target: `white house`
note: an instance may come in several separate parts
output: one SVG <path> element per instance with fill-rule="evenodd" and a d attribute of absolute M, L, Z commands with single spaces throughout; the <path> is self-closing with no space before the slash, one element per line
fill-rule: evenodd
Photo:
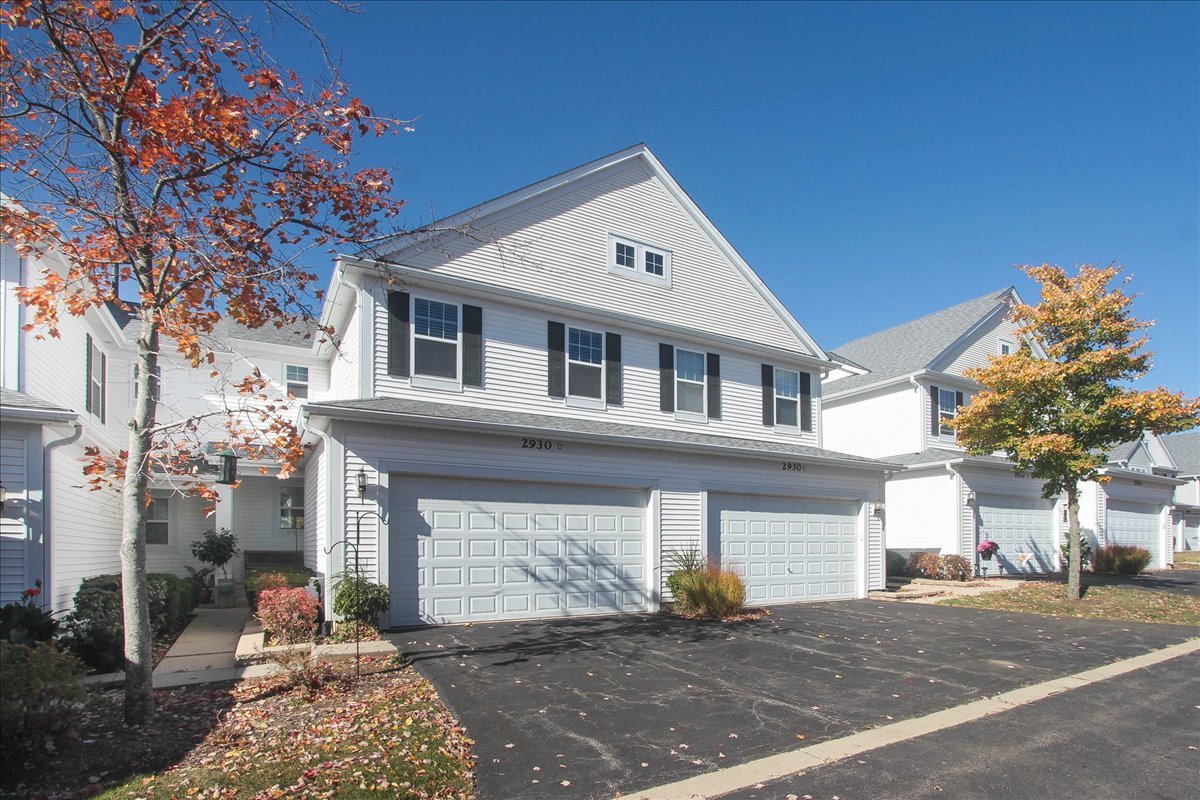
<path fill-rule="evenodd" d="M 67 610 L 82 578 L 119 571 L 120 503 L 114 490 L 89 491 L 82 470 L 86 447 L 113 452 L 125 446 L 135 383 L 132 320 L 128 312 L 108 305 L 90 309 L 81 317 L 63 313 L 58 339 L 41 330 L 23 331 L 28 311 L 14 298 L 14 287 L 34 284 L 45 269 L 65 272 L 66 262 L 52 249 L 40 256 L 19 257 L 10 243 L 0 244 L 0 359 L 0 478 L 6 499 L 0 517 L 0 603 L 11 602 L 39 579 L 52 609 Z M 243 463 L 238 487 L 220 487 L 225 499 L 210 517 L 205 510 L 210 504 L 187 493 L 195 479 L 160 475 L 153 480 L 151 518 L 147 530 L 148 569 L 182 574 L 185 566 L 200 566 L 190 555 L 190 546 L 206 529 L 229 528 L 238 535 L 242 552 L 230 566 L 235 576 L 241 577 L 247 557 L 301 564 L 304 520 L 303 477 L 278 481 L 276 465 Z M 315 355 L 316 342 L 297 326 L 251 331 L 223 320 L 210 338 L 218 356 L 215 367 L 233 381 L 257 367 L 272 378 L 281 396 L 290 388 L 299 395 L 328 392 L 327 363 Z M 209 369 L 192 369 L 168 346 L 164 348 L 159 378 L 160 423 L 214 412 L 244 402 L 209 377 Z M 200 433 L 219 441 L 219 427 L 214 419 Z"/>
<path fill-rule="evenodd" d="M 432 233 L 395 240 L 371 255 L 338 259 L 324 318 L 344 335 L 329 371 L 340 398 L 304 405 L 306 432 L 317 444 L 305 470 L 309 496 L 325 499 L 310 511 L 309 564 L 326 576 L 343 570 L 356 553 L 367 573 L 392 587 L 391 625 L 639 611 L 657 608 L 673 551 L 699 550 L 744 573 L 752 604 L 862 597 L 882 583 L 882 527 L 874 506 L 882 500 L 883 464 L 822 449 L 820 377 L 835 366 L 647 149 L 639 144 L 437 222 Z"/>
<path fill-rule="evenodd" d="M 392 589 L 391 626 L 653 610 L 659 605 L 672 553 L 698 549 L 745 575 L 752 604 L 863 597 L 883 583 L 882 487 L 888 464 L 823 449 L 821 382 L 836 366 L 772 294 L 645 146 L 635 146 L 527 187 L 336 264 L 321 320 L 338 331 L 337 342 L 302 339 L 296 330 L 220 328 L 214 338 L 224 369 L 236 377 L 253 364 L 301 397 L 300 421 L 311 450 L 296 480 L 281 483 L 249 464 L 210 520 L 177 479 L 156 487 L 151 569 L 183 569 L 189 543 L 207 527 L 231 527 L 250 553 L 302 550 L 303 561 L 327 581 L 355 565 Z M 57 604 L 70 598 L 81 576 L 116 570 L 116 512 L 82 489 L 76 458 L 86 440 L 116 446 L 114 422 L 129 411 L 128 315 L 98 308 L 52 343 L 15 336 L 59 382 L 50 386 L 26 367 L 14 388 L 78 414 L 82 439 L 56 452 L 58 512 L 43 535 L 56 548 L 46 568 Z M 208 373 L 167 364 L 160 379 L 166 407 L 183 416 L 219 407 L 229 396 L 204 385 Z M 82 409 L 83 385 L 99 363 L 100 399 Z M 84 345 L 97 348 L 88 373 Z M 53 544 L 77 535 L 79 543 L 63 549 Z"/>
<path fill-rule="evenodd" d="M 1012 352 L 1022 343 L 1008 314 L 1010 304 L 1021 300 L 1011 286 L 842 345 L 829 354 L 846 365 L 828 375 L 823 386 L 822 408 L 826 445 L 833 449 L 886 460 L 904 468 L 889 478 L 886 487 L 887 548 L 902 551 L 925 549 L 964 556 L 997 574 L 1058 571 L 1066 512 L 1063 498 L 1043 499 L 1041 482 L 1014 472 L 1012 463 L 1002 456 L 970 456 L 957 444 L 953 430 L 946 425 L 981 387 L 963 373 L 992 357 Z M 1081 526 L 1095 544 L 1126 542 L 1142 544 L 1153 552 L 1155 566 L 1167 566 L 1171 552 L 1166 540 L 1171 491 L 1177 482 L 1159 444 L 1150 436 L 1138 448 L 1138 463 L 1131 465 L 1120 447 L 1104 470 L 1109 482 L 1081 487 Z M 986 537 L 1001 546 L 997 560 L 989 566 L 978 560 L 975 546 Z M 1044 355 L 1036 341 L 1028 342 L 1035 354 Z M 1146 457 L 1153 463 L 1143 471 L 1140 460 Z"/>
<path fill-rule="evenodd" d="M 1187 432 L 1165 435 L 1161 439 L 1179 471 L 1177 476 L 1186 482 L 1175 488 L 1172 522 L 1172 536 L 1175 551 L 1200 550 L 1200 428 Z"/>

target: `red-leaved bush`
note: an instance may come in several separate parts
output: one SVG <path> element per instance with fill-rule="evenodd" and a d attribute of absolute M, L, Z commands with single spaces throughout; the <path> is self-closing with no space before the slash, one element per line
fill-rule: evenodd
<path fill-rule="evenodd" d="M 260 591 L 258 598 L 257 617 L 275 644 L 293 644 L 311 641 L 314 635 L 319 611 L 318 600 L 303 588 L 273 588 Z"/>

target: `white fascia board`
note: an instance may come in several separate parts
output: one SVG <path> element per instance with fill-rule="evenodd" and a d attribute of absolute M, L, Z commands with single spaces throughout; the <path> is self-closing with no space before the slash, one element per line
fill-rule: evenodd
<path fill-rule="evenodd" d="M 349 256 L 342 256 L 341 261 L 348 273 L 353 268 L 373 273 L 382 267 L 403 277 L 405 288 L 424 285 L 483 299 L 502 299 L 516 305 L 534 309 L 554 308 L 581 320 L 592 320 L 612 322 L 632 330 L 655 331 L 665 336 L 687 342 L 706 343 L 757 357 L 806 367 L 824 374 L 837 366 L 832 361 L 807 355 L 800 352 L 647 319 L 634 315 L 607 310 L 517 290 L 480 283 L 472 280 L 421 269 L 408 267 Z"/>
<path fill-rule="evenodd" d="M 975 381 L 958 375 L 926 369 L 893 377 L 869 384 L 863 385 L 839 392 L 836 391 L 837 381 L 825 385 L 834 389 L 834 391 L 827 391 L 823 385 L 822 400 L 826 404 L 839 402 L 845 399 L 895 385 L 908 384 L 915 380 L 925 380 L 933 382 L 940 386 L 952 387 L 975 391 L 983 387 Z"/>
<path fill-rule="evenodd" d="M 1189 481 L 1178 478 L 1139 472 L 1118 467 L 1106 466 L 1099 470 L 1100 475 L 1116 478 L 1153 482 L 1160 484 L 1175 486 L 1185 485 Z"/>
<path fill-rule="evenodd" d="M 594 444 L 617 444 L 655 449 L 678 450 L 709 453 L 724 452 L 742 457 L 769 460 L 782 459 L 888 473 L 901 470 L 897 466 L 865 459 L 861 460 L 805 455 L 665 440 L 647 439 L 634 436 L 555 430 L 549 435 L 569 441 Z M 530 427 L 515 424 L 453 419 L 418 414 L 343 407 L 323 403 L 319 408 L 304 406 L 301 413 L 306 419 L 313 416 L 368 422 L 382 422 L 386 424 L 419 426 L 449 430 L 478 431 L 497 433 L 528 434 Z"/>

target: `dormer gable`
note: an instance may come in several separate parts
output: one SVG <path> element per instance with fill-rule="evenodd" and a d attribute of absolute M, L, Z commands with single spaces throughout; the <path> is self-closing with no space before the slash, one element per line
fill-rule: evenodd
<path fill-rule="evenodd" d="M 486 286 L 590 306 L 611 313 L 635 313 L 651 321 L 748 341 L 824 360 L 826 355 L 705 216 L 645 145 L 636 145 L 434 223 L 416 233 L 385 242 L 358 256 L 407 270 L 425 271 Z"/>

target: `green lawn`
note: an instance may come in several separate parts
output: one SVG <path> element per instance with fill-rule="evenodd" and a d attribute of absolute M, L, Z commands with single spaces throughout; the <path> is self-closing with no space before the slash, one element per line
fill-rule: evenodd
<path fill-rule="evenodd" d="M 1087 589 L 1083 599 L 1074 604 L 1066 599 L 1066 584 L 1051 582 L 1030 582 L 1010 591 L 1000 591 L 972 597 L 953 598 L 941 602 L 945 605 L 1065 617 L 1200 626 L 1200 597 L 1135 589 L 1111 587 L 1094 587 Z"/>
<path fill-rule="evenodd" d="M 260 798 L 473 798 L 474 794 L 470 739 L 445 708 L 431 685 L 408 669 L 367 676 L 358 685 L 332 684 L 310 704 L 294 694 L 253 696 L 253 690 L 237 702 L 218 726 L 176 766 L 158 773 L 133 777 L 99 795 L 106 800 L 203 797 L 224 799 Z"/>
<path fill-rule="evenodd" d="M 1200 551 L 1178 551 L 1174 553 L 1174 560 L 1175 568 L 1180 569 L 1200 569 Z"/>

